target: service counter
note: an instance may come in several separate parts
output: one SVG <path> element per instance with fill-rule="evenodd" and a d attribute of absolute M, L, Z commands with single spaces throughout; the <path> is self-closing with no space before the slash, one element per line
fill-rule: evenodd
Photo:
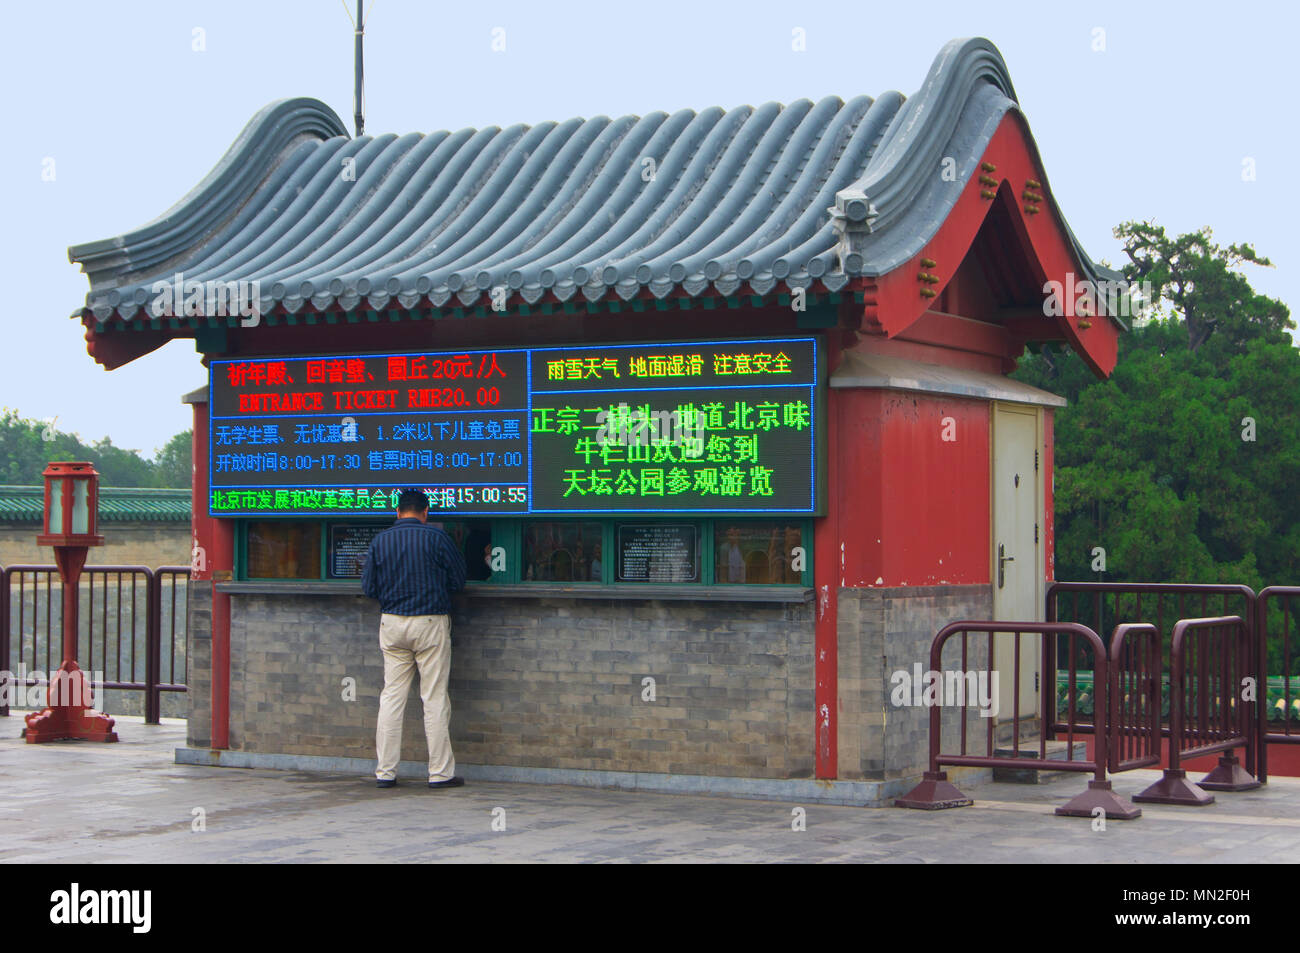
<path fill-rule="evenodd" d="M 813 609 L 811 588 L 801 587 L 648 587 L 634 594 L 615 586 L 556 586 L 473 583 L 453 600 L 451 689 L 453 746 L 458 762 L 469 764 L 751 778 L 808 778 L 813 773 Z M 230 750 L 268 755 L 372 758 L 378 695 L 383 683 L 378 604 L 359 594 L 356 582 L 218 582 L 217 593 L 229 596 L 231 699 Z M 196 645 L 190 746 L 206 747 L 206 643 Z M 425 744 L 418 696 L 412 691 L 404 724 L 402 760 L 422 762 Z"/>

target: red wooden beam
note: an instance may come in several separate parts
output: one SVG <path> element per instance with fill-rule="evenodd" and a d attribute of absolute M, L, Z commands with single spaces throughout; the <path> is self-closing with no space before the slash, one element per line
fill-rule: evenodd
<path fill-rule="evenodd" d="M 1003 357 L 1008 356 L 1011 338 L 1006 329 L 997 325 L 958 316 L 930 311 L 923 314 L 912 324 L 896 335 L 898 339 L 948 348 Z"/>

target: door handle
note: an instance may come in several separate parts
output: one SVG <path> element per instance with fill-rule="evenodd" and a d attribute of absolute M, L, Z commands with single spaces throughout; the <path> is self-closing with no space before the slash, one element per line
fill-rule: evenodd
<path fill-rule="evenodd" d="M 1005 582 L 1005 563 L 1014 561 L 1014 557 L 1005 555 L 1005 544 L 1000 543 L 998 547 L 998 589 L 1004 588 Z"/>

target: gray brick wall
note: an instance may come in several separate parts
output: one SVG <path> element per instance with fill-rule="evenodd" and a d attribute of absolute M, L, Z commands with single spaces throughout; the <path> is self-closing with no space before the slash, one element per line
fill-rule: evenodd
<path fill-rule="evenodd" d="M 462 599 L 453 617 L 451 689 L 453 746 L 457 759 L 466 763 L 771 778 L 811 777 L 813 770 L 813 618 L 811 605 L 634 600 L 502 599 Z M 378 694 L 383 681 L 376 605 L 363 597 L 233 595 L 231 747 L 237 750 L 373 758 Z M 190 744 L 203 745 L 207 730 L 206 662 L 192 669 L 192 706 Z M 421 761 L 426 757 L 419 698 L 413 689 L 406 708 L 402 758 Z M 643 677 L 656 679 L 656 701 L 641 701 Z M 341 700 L 346 676 L 356 679 L 356 701 Z M 204 658 L 211 642 L 195 640 L 194 661 Z"/>
<path fill-rule="evenodd" d="M 188 621 L 190 663 L 187 682 L 188 690 L 184 696 L 188 703 L 187 745 L 194 747 L 208 747 L 211 742 L 211 601 L 212 587 L 210 582 L 194 582 L 190 587 Z"/>
<path fill-rule="evenodd" d="M 838 596 L 837 632 L 840 717 L 837 736 L 839 776 L 846 779 L 886 780 L 916 776 L 927 767 L 930 710 L 924 707 L 895 707 L 891 702 L 891 675 L 897 670 L 911 671 L 917 661 L 928 671 L 930 645 L 936 633 L 948 623 L 962 619 L 989 619 L 992 611 L 992 587 L 983 585 L 856 589 L 841 589 Z M 958 736 L 958 712 L 943 710 L 944 742 Z M 960 646 L 951 641 L 942 661 L 945 669 L 960 669 Z M 968 719 L 969 738 L 982 738 L 987 724 L 973 712 Z"/>
<path fill-rule="evenodd" d="M 498 599 L 461 599 L 453 617 L 452 734 L 456 758 L 467 763 L 768 778 L 811 777 L 814 769 L 813 606 L 640 600 Z M 232 595 L 232 749 L 245 751 L 371 758 L 382 670 L 376 605 L 360 596 Z M 877 780 L 914 777 L 926 768 L 929 709 L 890 704 L 890 675 L 919 661 L 927 669 L 930 642 L 940 627 L 959 618 L 987 619 L 992 611 L 990 585 L 840 590 L 838 602 L 839 778 Z M 210 745 L 210 602 L 207 585 L 195 585 L 190 600 L 191 649 L 189 745 Z M 413 689 L 406 708 L 402 758 L 421 762 L 425 756 L 420 699 Z M 956 738 L 957 713 L 944 711 L 945 748 Z M 972 712 L 967 719 L 971 739 L 982 739 L 986 723 Z M 656 678 L 655 702 L 641 701 L 642 678 Z M 960 668 L 959 648 L 953 644 L 943 661 L 944 668 Z M 343 701 L 343 678 L 355 678 L 356 701 Z"/>
<path fill-rule="evenodd" d="M 105 538 L 104 545 L 90 549 L 89 560 L 90 565 L 188 565 L 191 558 L 191 529 L 189 520 L 175 521 L 109 521 L 101 519 L 98 527 Z M 38 546 L 35 540 L 40 529 L 39 522 L 0 521 L 0 566 L 24 564 L 52 565 L 53 557 L 50 547 Z"/>

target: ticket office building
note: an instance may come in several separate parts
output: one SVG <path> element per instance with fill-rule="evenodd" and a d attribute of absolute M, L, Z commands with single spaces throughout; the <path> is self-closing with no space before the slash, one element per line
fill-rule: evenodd
<path fill-rule="evenodd" d="M 92 357 L 111 370 L 179 336 L 194 339 L 210 382 L 185 398 L 195 412 L 194 567 L 189 734 L 181 761 L 366 768 L 382 678 L 377 605 L 359 594 L 360 565 L 372 533 L 391 522 L 398 488 L 426 487 L 438 521 L 465 552 L 471 581 L 453 613 L 452 732 L 457 761 L 482 776 L 714 789 L 714 782 L 869 781 L 882 799 L 923 769 L 926 713 L 888 708 L 889 673 L 924 661 L 933 632 L 955 618 L 1037 618 L 1051 569 L 1051 411 L 1063 401 L 1006 377 L 1031 341 L 1063 341 L 1103 376 L 1113 367 L 1120 324 L 1090 299 L 1045 307 L 1045 282 L 1113 279 L 1079 248 L 1058 210 L 1001 57 L 986 40 L 946 45 L 918 93 L 422 134 L 349 138 L 334 112 L 317 100 L 285 100 L 260 111 L 207 179 L 168 215 L 135 233 L 69 249 L 92 281 L 81 319 Z M 418 701 L 408 705 L 403 759 L 423 760 Z M 928 174 L 955 156 L 953 177 Z"/>

